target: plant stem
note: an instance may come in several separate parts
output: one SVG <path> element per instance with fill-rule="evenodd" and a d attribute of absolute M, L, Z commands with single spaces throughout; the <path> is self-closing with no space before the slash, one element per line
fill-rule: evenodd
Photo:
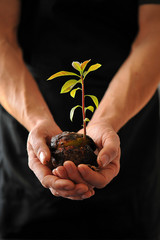
<path fill-rule="evenodd" d="M 84 88 L 84 81 L 83 76 L 81 76 L 82 84 L 82 109 L 83 123 L 84 133 L 83 137 L 86 138 L 86 129 L 85 114 L 85 103 Z"/>

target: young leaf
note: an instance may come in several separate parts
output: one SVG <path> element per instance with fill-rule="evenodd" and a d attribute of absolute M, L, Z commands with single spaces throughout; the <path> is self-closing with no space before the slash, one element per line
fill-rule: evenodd
<path fill-rule="evenodd" d="M 78 82 L 78 81 L 74 79 L 70 79 L 72 80 L 69 80 L 62 86 L 60 94 L 61 93 L 66 93 L 70 91 Z"/>
<path fill-rule="evenodd" d="M 80 72 L 81 74 L 81 64 L 77 61 L 76 61 L 72 62 L 73 69 L 74 68 Z"/>
<path fill-rule="evenodd" d="M 101 67 L 101 64 L 97 64 L 99 63 L 95 64 L 91 66 L 90 67 L 88 70 L 89 71 L 84 72 L 84 79 L 88 73 L 96 70 Z"/>
<path fill-rule="evenodd" d="M 59 72 L 58 72 L 49 77 L 47 80 L 51 80 L 58 77 L 65 76 L 72 76 L 72 75 L 80 77 L 80 76 L 75 73 L 66 71 L 61 71 Z"/>
<path fill-rule="evenodd" d="M 74 112 L 78 107 L 83 108 L 79 105 L 78 105 L 74 107 L 73 107 L 70 112 L 70 119 L 72 122 L 73 118 Z"/>
<path fill-rule="evenodd" d="M 85 118 L 84 121 L 85 122 L 89 122 L 91 120 L 89 118 Z M 82 124 L 82 127 L 84 127 L 84 124 Z"/>
<path fill-rule="evenodd" d="M 93 95 L 85 95 L 85 98 L 87 96 L 91 98 L 94 103 L 96 107 L 97 108 L 98 108 L 98 104 L 99 104 L 97 97 Z"/>
<path fill-rule="evenodd" d="M 89 118 L 85 118 L 84 122 L 89 122 L 91 120 Z"/>
<path fill-rule="evenodd" d="M 81 67 L 82 73 L 84 71 L 87 65 L 91 60 L 92 59 L 84 61 L 81 65 Z"/>
<path fill-rule="evenodd" d="M 71 97 L 75 98 L 75 93 L 76 95 L 77 90 L 83 90 L 80 88 L 75 88 L 77 89 L 73 89 L 70 93 Z"/>
<path fill-rule="evenodd" d="M 99 63 L 95 64 L 89 67 L 91 68 L 88 69 L 88 73 L 92 71 L 94 71 L 101 67 L 101 64 L 97 64 Z"/>
<path fill-rule="evenodd" d="M 85 112 L 87 110 L 91 110 L 89 111 L 94 112 L 94 107 L 93 106 L 89 106 L 85 108 Z"/>
<path fill-rule="evenodd" d="M 85 80 L 85 78 L 88 73 L 88 71 L 86 71 L 83 73 L 83 77 Z"/>

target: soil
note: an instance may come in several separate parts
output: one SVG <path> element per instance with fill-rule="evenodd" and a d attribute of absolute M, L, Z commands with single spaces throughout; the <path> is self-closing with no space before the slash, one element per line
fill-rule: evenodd
<path fill-rule="evenodd" d="M 84 139 L 83 134 L 79 134 L 74 132 L 63 132 L 53 137 L 52 136 L 50 148 L 51 154 L 51 160 L 53 169 L 59 166 L 62 166 L 64 162 L 69 160 L 70 161 L 74 162 L 77 167 L 80 164 L 86 164 L 90 166 L 91 168 L 95 169 L 98 167 L 97 160 L 97 156 L 94 152 L 97 148 L 97 147 L 93 140 L 88 136 L 87 135 Z"/>

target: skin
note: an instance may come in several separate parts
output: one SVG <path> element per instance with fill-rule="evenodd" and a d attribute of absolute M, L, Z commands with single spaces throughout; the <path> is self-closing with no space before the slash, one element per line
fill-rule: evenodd
<path fill-rule="evenodd" d="M 50 160 L 50 152 L 47 145 L 52 135 L 60 134 L 61 130 L 54 120 L 43 97 L 40 92 L 35 80 L 27 69 L 23 60 L 22 52 L 17 42 L 17 27 L 19 23 L 20 9 L 20 0 L 0 0 L 0 91 L 0 102 L 3 107 L 29 131 L 28 142 L 27 140 L 28 159 L 29 167 L 35 174 L 44 187 L 48 188 L 53 195 L 76 200 L 80 200 L 88 198 L 95 194 L 94 188 L 103 188 L 119 173 L 120 167 L 120 141 L 117 133 L 121 127 L 144 107 L 151 98 L 157 89 L 160 78 L 159 64 L 160 54 L 159 41 L 160 43 L 160 6 L 152 4 L 142 5 L 139 9 L 139 32 L 132 46 L 130 54 L 112 80 L 99 106 L 87 127 L 87 134 L 93 138 L 97 145 L 99 150 L 97 161 L 100 166 L 100 170 L 96 172 L 85 165 L 80 165 L 77 167 L 70 161 L 65 162 L 64 166 L 59 167 L 52 172 L 45 164 Z M 29 93 L 34 92 L 34 94 Z"/>

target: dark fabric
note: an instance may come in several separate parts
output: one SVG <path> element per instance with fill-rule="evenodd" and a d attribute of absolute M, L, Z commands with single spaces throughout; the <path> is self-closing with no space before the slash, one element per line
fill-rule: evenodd
<path fill-rule="evenodd" d="M 139 4 L 160 4 L 160 1 L 158 0 L 139 0 Z"/>
<path fill-rule="evenodd" d="M 2 238 L 27 239 L 135 239 L 146 239 L 157 240 L 160 233 L 160 161 L 159 117 L 158 113 L 159 107 L 158 92 L 154 96 L 141 112 L 128 122 L 119 132 L 122 152 L 120 173 L 105 189 L 97 190 L 93 198 L 82 201 L 73 201 L 52 196 L 48 189 L 44 189 L 34 175 L 29 169 L 27 163 L 26 143 L 28 132 L 1 107 L 0 112 L 0 229 Z M 113 76 L 129 54 L 132 43 L 138 31 L 137 15 L 139 2 L 135 0 L 110 1 L 100 0 L 83 0 L 79 1 L 71 0 L 40 0 L 23 0 L 21 22 L 19 30 L 19 41 L 24 52 L 24 58 L 31 72 L 35 78 L 44 97 L 58 125 L 64 130 L 76 131 L 81 128 L 81 112 L 76 112 L 73 123 L 69 119 L 69 110 L 80 101 L 80 95 L 76 95 L 74 103 L 69 94 L 59 95 L 60 89 L 65 80 L 45 81 L 52 74 L 60 70 L 72 70 L 71 64 L 72 60 L 83 61 L 91 58 L 93 63 L 99 62 L 103 66 L 93 74 L 88 75 L 86 86 L 86 93 L 96 95 L 100 101 Z"/>

